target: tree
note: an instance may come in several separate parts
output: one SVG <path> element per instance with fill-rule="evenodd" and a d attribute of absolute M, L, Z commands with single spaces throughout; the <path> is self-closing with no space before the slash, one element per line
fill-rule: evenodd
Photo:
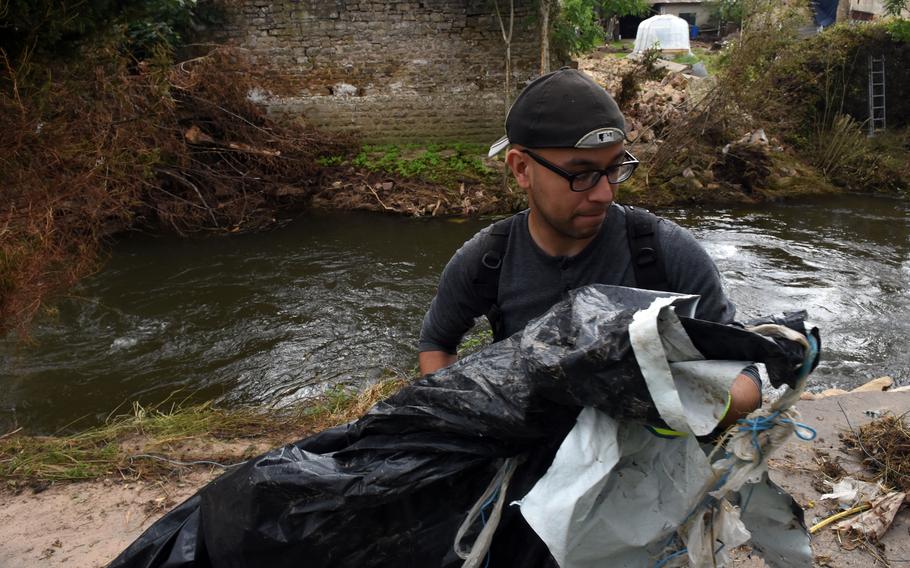
<path fill-rule="evenodd" d="M 729 22 L 734 23 L 741 28 L 744 12 L 743 0 L 719 0 L 713 3 L 713 7 L 712 14 L 722 30 L 724 25 Z"/>
<path fill-rule="evenodd" d="M 540 31 L 541 35 L 541 51 L 540 74 L 542 75 L 549 72 L 549 61 L 550 57 L 549 42 L 550 25 L 549 20 L 551 5 L 551 0 L 539 0 L 539 9 L 541 21 Z"/>
<path fill-rule="evenodd" d="M 598 11 L 606 27 L 606 37 L 611 38 L 614 36 L 614 31 L 615 27 L 618 23 L 619 18 L 626 16 L 645 16 L 650 10 L 650 5 L 644 0 L 601 0 L 596 4 L 599 4 Z"/>
<path fill-rule="evenodd" d="M 605 21 L 610 35 L 618 18 L 629 15 L 646 15 L 651 8 L 645 0 L 563 0 L 560 4 L 560 10 L 553 27 L 551 35 L 554 45 L 569 55 L 585 52 L 602 42 L 605 36 L 604 26 L 600 22 Z"/>
<path fill-rule="evenodd" d="M 884 0 L 883 4 L 885 13 L 891 16 L 900 17 L 902 12 L 908 9 L 908 4 L 910 4 L 910 0 Z"/>

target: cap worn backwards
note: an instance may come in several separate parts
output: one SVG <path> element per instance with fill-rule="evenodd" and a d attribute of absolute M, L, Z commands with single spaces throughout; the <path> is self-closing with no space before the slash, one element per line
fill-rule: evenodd
<path fill-rule="evenodd" d="M 620 109 L 611 96 L 588 76 L 574 69 L 564 67 L 534 80 L 522 91 L 509 110 L 505 125 L 506 134 L 490 147 L 489 156 L 493 156 L 511 144 L 519 144 L 532 148 L 592 148 L 609 146 L 625 139 L 625 121 Z"/>

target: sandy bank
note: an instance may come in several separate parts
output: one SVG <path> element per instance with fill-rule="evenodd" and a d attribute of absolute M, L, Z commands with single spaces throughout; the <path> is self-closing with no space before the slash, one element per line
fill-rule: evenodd
<path fill-rule="evenodd" d="M 38 493 L 30 488 L 17 493 L 7 488 L 0 490 L 0 568 L 65 566 L 77 568 L 97 568 L 105 565 L 152 523 L 221 472 L 216 468 L 194 468 L 170 480 L 151 482 L 126 482 L 111 480 L 51 486 Z M 798 403 L 803 421 L 819 433 L 813 442 L 805 442 L 794 438 L 771 459 L 772 479 L 792 494 L 805 511 L 807 525 L 812 525 L 837 511 L 836 503 L 820 500 L 824 486 L 821 466 L 826 461 L 838 463 L 850 476 L 869 477 L 858 452 L 845 448 L 839 435 L 887 413 L 898 415 L 910 411 L 910 392 L 859 392 Z M 842 547 L 835 532 L 827 528 L 814 535 L 812 540 L 816 566 L 844 567 L 867 566 L 910 559 L 910 514 L 902 510 L 878 547 L 861 545 L 849 550 Z M 745 557 L 736 562 L 741 566 L 764 566 L 763 562 Z"/>

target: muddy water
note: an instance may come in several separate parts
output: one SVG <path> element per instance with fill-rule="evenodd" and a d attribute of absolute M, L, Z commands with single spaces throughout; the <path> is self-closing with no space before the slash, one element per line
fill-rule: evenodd
<path fill-rule="evenodd" d="M 307 216 L 269 234 L 192 241 L 134 238 L 118 244 L 105 270 L 85 282 L 35 327 L 31 346 L 0 343 L 0 433 L 21 425 L 36 433 L 99 423 L 111 413 L 125 411 L 134 399 L 142 402 L 219 400 L 227 404 L 284 404 L 322 391 L 328 384 L 373 382 L 387 369 L 409 370 L 415 363 L 415 337 L 445 261 L 464 240 L 489 221 L 416 220 L 357 213 L 322 213 Z M 694 231 L 717 262 L 742 318 L 804 307 L 823 332 L 826 358 L 814 376 L 813 389 L 848 387 L 885 374 L 910 384 L 910 211 L 905 200 L 848 196 L 821 201 L 754 208 L 669 210 L 662 213 Z"/>

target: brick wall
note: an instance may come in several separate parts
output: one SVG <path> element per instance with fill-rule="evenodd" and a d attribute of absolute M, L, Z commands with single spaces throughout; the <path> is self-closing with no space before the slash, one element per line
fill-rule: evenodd
<path fill-rule="evenodd" d="M 218 34 L 221 40 L 242 47 L 262 74 L 251 97 L 267 105 L 271 114 L 288 119 L 302 118 L 313 125 L 333 130 L 359 130 L 367 142 L 456 140 L 488 142 L 501 135 L 504 111 L 505 49 L 493 0 L 427 0 L 419 1 L 335 0 L 228 0 L 229 22 Z M 515 23 L 512 46 L 512 85 L 519 88 L 538 73 L 539 63 L 538 0 L 515 0 Z M 498 0 L 508 25 L 508 0 Z"/>

